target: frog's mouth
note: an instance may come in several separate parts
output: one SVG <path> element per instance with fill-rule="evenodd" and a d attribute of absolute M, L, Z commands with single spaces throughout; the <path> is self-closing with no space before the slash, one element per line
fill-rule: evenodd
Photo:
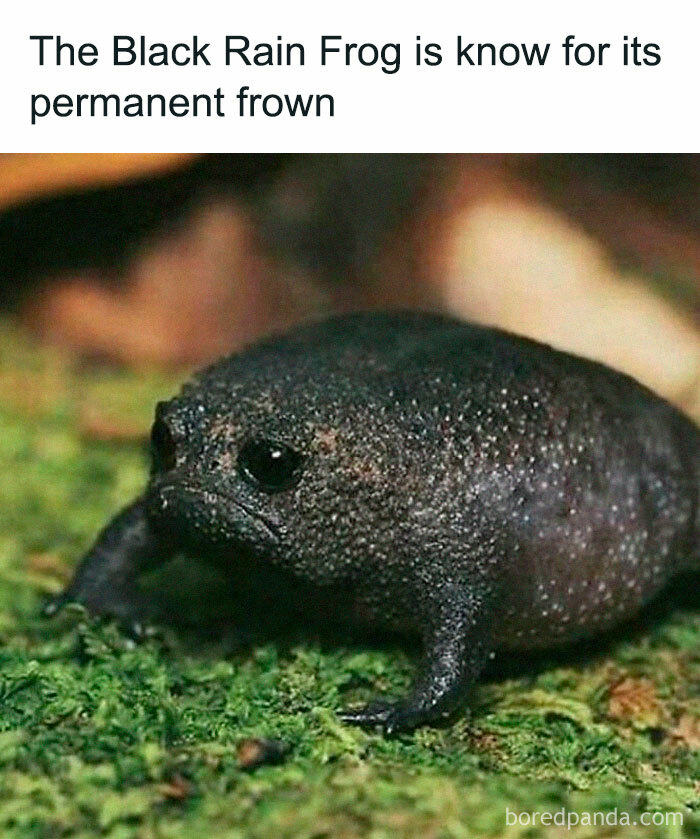
<path fill-rule="evenodd" d="M 187 544 L 210 546 L 240 544 L 252 548 L 258 547 L 269 550 L 278 546 L 281 541 L 281 533 L 278 525 L 251 504 L 233 494 L 210 489 L 189 481 L 162 482 L 153 486 L 147 496 L 147 512 L 156 529 L 163 529 L 171 537 L 175 537 Z"/>

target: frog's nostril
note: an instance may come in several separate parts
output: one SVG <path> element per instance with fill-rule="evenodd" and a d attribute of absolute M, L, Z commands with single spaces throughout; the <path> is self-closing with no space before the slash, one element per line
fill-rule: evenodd
<path fill-rule="evenodd" d="M 177 448 L 175 438 L 171 430 L 165 420 L 158 418 L 153 424 L 151 432 L 151 448 L 154 465 L 157 471 L 169 471 L 175 467 L 177 460 Z"/>

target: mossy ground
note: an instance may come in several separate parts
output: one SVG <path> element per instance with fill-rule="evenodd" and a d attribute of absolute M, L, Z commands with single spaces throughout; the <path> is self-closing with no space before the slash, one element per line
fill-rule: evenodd
<path fill-rule="evenodd" d="M 506 826 L 506 807 L 513 811 L 625 811 L 635 820 L 644 811 L 682 811 L 683 827 L 577 827 L 573 836 L 700 836 L 700 595 L 677 595 L 604 643 L 534 662 L 511 662 L 477 688 L 471 712 L 448 726 L 390 740 L 341 725 L 333 713 L 348 702 L 404 688 L 411 673 L 411 657 L 394 645 L 371 647 L 288 632 L 284 639 L 253 638 L 242 644 L 231 634 L 165 631 L 162 636 L 135 647 L 114 626 L 92 624 L 76 611 L 49 623 L 37 617 L 41 599 L 62 587 L 73 566 L 110 514 L 140 489 L 146 472 L 145 435 L 155 401 L 175 391 L 178 379 L 154 371 L 114 372 L 41 348 L 9 321 L 0 323 L 0 833 L 2 839 L 103 836 L 175 839 L 234 837 L 438 837 L 563 835 L 565 828 Z M 280 738 L 291 747 L 283 763 L 246 772 L 239 764 L 237 742 L 248 736 Z M 189 592 L 200 592 L 198 611 L 218 584 L 189 563 L 180 564 L 172 589 L 193 570 Z"/>

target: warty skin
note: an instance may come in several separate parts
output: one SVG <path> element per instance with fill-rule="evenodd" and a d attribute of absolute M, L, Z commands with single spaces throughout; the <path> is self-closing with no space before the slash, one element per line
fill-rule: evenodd
<path fill-rule="evenodd" d="M 172 400 L 158 405 L 152 435 L 153 467 L 146 491 L 108 525 L 83 561 L 69 587 L 47 607 L 50 614 L 69 601 L 140 626 L 150 608 L 137 586 L 138 576 L 182 550 L 230 569 L 233 586 L 238 573 L 262 571 L 272 597 L 290 581 L 310 593 L 309 609 L 325 603 L 338 617 L 372 627 L 396 629 L 421 636 L 423 653 L 417 677 L 406 697 L 345 711 L 344 720 L 397 732 L 449 716 L 461 703 L 496 648 L 527 649 L 565 643 L 594 634 L 633 615 L 679 571 L 698 567 L 698 430 L 681 413 L 631 379 L 605 367 L 509 334 L 429 314 L 375 314 L 340 316 L 261 343 L 205 369 Z"/>

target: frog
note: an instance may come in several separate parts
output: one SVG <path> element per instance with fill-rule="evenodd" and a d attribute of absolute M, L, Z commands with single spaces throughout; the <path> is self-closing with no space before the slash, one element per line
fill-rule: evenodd
<path fill-rule="evenodd" d="M 271 600 L 297 598 L 303 615 L 325 607 L 338 623 L 413 636 L 421 650 L 414 680 L 404 697 L 379 699 L 341 711 L 341 720 L 392 734 L 453 718 L 497 651 L 526 653 L 595 637 L 632 617 L 678 574 L 698 569 L 698 501 L 700 442 L 697 428 L 682 412 L 629 377 L 601 364 L 504 331 L 428 311 L 339 314 L 262 340 L 198 372 L 174 398 L 157 404 L 150 439 L 152 465 L 146 488 L 107 525 L 79 565 L 70 584 L 45 607 L 48 615 L 75 601 L 93 615 L 113 617 L 139 632 L 148 623 L 150 608 L 139 578 L 181 553 L 215 564 L 230 582 L 259 575 Z"/>

